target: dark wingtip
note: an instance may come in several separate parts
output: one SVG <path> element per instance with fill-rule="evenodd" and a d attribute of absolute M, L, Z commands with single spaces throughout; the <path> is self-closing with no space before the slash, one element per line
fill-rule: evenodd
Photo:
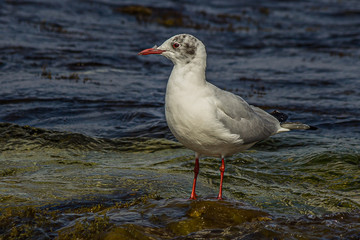
<path fill-rule="evenodd" d="M 306 130 L 317 130 L 318 128 L 314 126 L 309 126 L 309 129 Z"/>
<path fill-rule="evenodd" d="M 274 110 L 274 111 L 270 113 L 273 117 L 274 117 L 281 123 L 285 123 L 285 122 L 288 118 L 289 117 L 285 114 L 277 110 Z M 314 126 L 307 125 L 305 125 L 309 127 L 307 128 L 305 129 L 307 130 L 317 130 L 318 128 Z"/>
<path fill-rule="evenodd" d="M 277 110 L 275 110 L 269 114 L 271 114 L 271 115 L 277 119 L 280 123 L 285 122 L 288 118 L 289 117 L 285 114 Z"/>

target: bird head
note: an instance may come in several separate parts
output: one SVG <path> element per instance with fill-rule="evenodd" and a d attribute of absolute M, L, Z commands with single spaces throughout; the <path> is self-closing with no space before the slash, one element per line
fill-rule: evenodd
<path fill-rule="evenodd" d="M 193 36 L 189 34 L 180 34 L 172 37 L 167 40 L 159 47 L 155 46 L 152 48 L 146 49 L 137 54 L 140 55 L 159 54 L 171 60 L 175 65 L 178 64 L 185 65 L 190 63 L 196 59 L 206 61 L 206 52 L 204 44 L 200 40 Z"/>

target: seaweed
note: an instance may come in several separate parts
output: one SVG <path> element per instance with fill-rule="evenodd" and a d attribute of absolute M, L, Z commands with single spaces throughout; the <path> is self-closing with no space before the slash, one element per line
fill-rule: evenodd
<path fill-rule="evenodd" d="M 244 11 L 238 14 L 230 14 L 224 13 L 215 15 L 202 11 L 196 12 L 202 17 L 198 20 L 194 20 L 192 16 L 182 9 L 178 9 L 165 7 L 157 7 L 137 5 L 128 5 L 114 8 L 114 12 L 123 13 L 128 15 L 135 16 L 137 21 L 141 24 L 155 23 L 165 27 L 180 27 L 196 29 L 202 29 L 220 31 L 227 31 L 231 32 L 240 31 L 249 31 L 250 27 L 245 25 L 252 24 L 257 26 L 258 22 L 245 14 L 248 14 Z M 259 12 L 264 15 L 269 15 L 269 8 L 260 8 Z"/>

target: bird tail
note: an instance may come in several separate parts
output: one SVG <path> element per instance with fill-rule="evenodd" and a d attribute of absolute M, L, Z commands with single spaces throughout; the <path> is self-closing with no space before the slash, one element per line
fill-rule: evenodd
<path fill-rule="evenodd" d="M 276 110 L 272 111 L 274 112 L 269 113 L 280 122 L 280 126 L 284 129 L 279 130 L 282 132 L 292 130 L 315 130 L 318 128 L 313 126 L 312 126 L 298 122 L 284 122 L 287 120 L 288 116 L 285 114 Z"/>
<path fill-rule="evenodd" d="M 298 122 L 284 122 L 280 124 L 282 128 L 288 129 L 291 130 L 315 130 L 318 128 L 313 126 L 312 126 Z"/>

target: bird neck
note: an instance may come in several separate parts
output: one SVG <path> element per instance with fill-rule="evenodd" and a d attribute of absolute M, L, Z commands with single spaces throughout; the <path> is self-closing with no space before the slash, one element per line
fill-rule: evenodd
<path fill-rule="evenodd" d="M 206 82 L 205 72 L 206 70 L 206 62 L 202 61 L 193 61 L 187 64 L 175 64 L 171 73 L 169 80 L 169 82 L 172 82 L 173 84 L 180 85 L 188 86 L 188 87 L 196 85 L 197 86 L 204 85 Z"/>

